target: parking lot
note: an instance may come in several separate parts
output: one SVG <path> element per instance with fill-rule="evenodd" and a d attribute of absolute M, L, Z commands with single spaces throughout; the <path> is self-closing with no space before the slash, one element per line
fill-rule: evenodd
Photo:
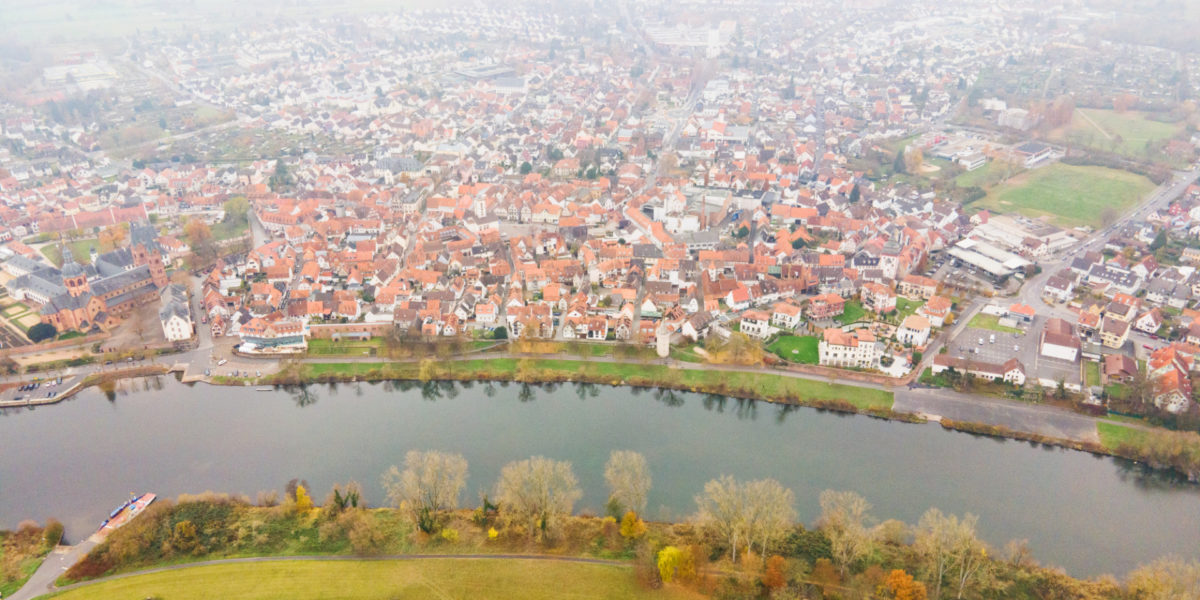
<path fill-rule="evenodd" d="M 22 381 L 17 385 L 6 387 L 0 394 L 0 402 L 32 402 L 50 400 L 67 391 L 80 380 L 81 376 L 63 375 L 47 375 L 39 377 L 31 376 L 28 380 Z"/>
<path fill-rule="evenodd" d="M 1036 339 L 1025 333 L 1018 334 L 999 332 L 983 329 L 967 327 L 957 338 L 950 342 L 948 351 L 952 356 L 996 364 L 1001 364 L 1014 357 L 1018 358 L 1028 369 L 1032 367 L 1034 355 L 1036 354 Z"/>
<path fill-rule="evenodd" d="M 1039 354 L 1039 340 L 1045 317 L 1038 316 L 1030 323 L 1020 325 L 1021 333 L 1001 332 L 978 328 L 968 327 L 948 345 L 950 356 L 996 364 L 1001 364 L 1015 356 L 1025 368 L 1030 383 L 1040 380 L 1055 383 L 1061 379 L 1068 387 L 1081 385 L 1080 363 L 1048 358 Z"/>

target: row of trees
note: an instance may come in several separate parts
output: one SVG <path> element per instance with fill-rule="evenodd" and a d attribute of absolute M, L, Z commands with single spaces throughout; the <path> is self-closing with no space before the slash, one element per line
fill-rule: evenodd
<path fill-rule="evenodd" d="M 535 456 L 527 459 L 509 463 L 503 467 L 495 489 L 496 508 L 514 525 L 526 528 L 531 537 L 551 533 L 563 518 L 569 515 L 582 493 L 570 462 Z M 468 476 L 468 462 L 462 455 L 435 451 L 411 451 L 406 454 L 403 469 L 393 465 L 384 475 L 382 483 L 390 502 L 406 513 L 420 531 L 436 534 L 445 524 L 451 511 L 456 509 Z M 628 515 L 645 509 L 651 480 L 646 460 L 641 454 L 630 451 L 614 451 L 605 467 L 605 476 L 610 492 L 608 505 L 611 513 Z M 485 508 L 493 506 L 485 495 L 482 502 Z"/>
<path fill-rule="evenodd" d="M 976 536 L 977 517 L 947 515 L 935 508 L 927 511 L 913 529 L 895 520 L 873 524 L 868 501 L 856 493 L 827 490 L 820 495 L 819 531 L 828 541 L 828 557 L 838 580 L 848 577 L 884 545 L 911 542 L 924 582 L 905 580 L 906 574 L 892 576 L 891 588 L 912 590 L 913 597 L 924 597 L 926 584 L 931 598 L 963 598 L 982 577 L 989 562 L 986 547 Z M 726 474 L 707 483 L 696 499 L 696 522 L 717 541 L 734 564 L 740 555 L 758 557 L 769 567 L 768 557 L 795 533 L 795 495 L 773 478 L 741 482 Z M 495 509 L 506 522 L 527 532 L 531 538 L 553 533 L 583 495 L 570 463 L 537 456 L 504 465 L 494 490 L 495 505 L 484 495 L 483 510 Z M 468 461 L 460 455 L 436 451 L 409 451 L 402 468 L 394 466 L 385 473 L 382 481 L 390 502 L 405 512 L 419 530 L 432 535 L 444 527 L 451 511 L 457 508 L 468 476 Z M 609 489 L 608 513 L 615 516 L 625 514 L 620 533 L 629 540 L 646 531 L 637 514 L 645 509 L 652 480 L 646 458 L 638 452 L 613 451 L 603 472 Z M 675 546 L 660 549 L 655 563 L 667 578 L 692 571 L 693 558 Z"/>

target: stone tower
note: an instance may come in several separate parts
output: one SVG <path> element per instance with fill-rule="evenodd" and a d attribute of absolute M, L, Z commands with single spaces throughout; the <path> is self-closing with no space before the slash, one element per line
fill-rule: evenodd
<path fill-rule="evenodd" d="M 87 281 L 86 274 L 83 268 L 76 262 L 71 254 L 69 249 L 64 247 L 62 251 L 64 258 L 64 263 L 61 271 L 64 285 L 69 295 L 73 297 L 79 297 L 84 295 L 90 293 L 90 286 Z"/>
<path fill-rule="evenodd" d="M 162 261 L 162 250 L 158 243 L 158 233 L 153 225 L 131 224 L 130 236 L 132 244 L 131 250 L 134 263 L 139 266 L 144 265 L 148 266 L 153 284 L 160 289 L 164 288 L 169 284 Z"/>

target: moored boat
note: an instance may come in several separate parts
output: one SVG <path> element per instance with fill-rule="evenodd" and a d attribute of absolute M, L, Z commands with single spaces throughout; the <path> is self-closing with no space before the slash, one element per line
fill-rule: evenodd
<path fill-rule="evenodd" d="M 127 523 L 139 514 L 157 498 L 152 492 L 140 495 L 133 494 L 130 499 L 112 511 L 107 519 L 103 521 L 97 533 L 104 536 Z"/>

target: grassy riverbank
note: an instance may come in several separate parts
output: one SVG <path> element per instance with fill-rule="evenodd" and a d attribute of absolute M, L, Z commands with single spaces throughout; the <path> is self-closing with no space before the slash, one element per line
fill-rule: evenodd
<path fill-rule="evenodd" d="M 779 374 L 713 369 L 681 369 L 655 364 L 547 359 L 478 359 L 471 360 L 406 363 L 363 362 L 351 363 L 304 363 L 295 365 L 264 381 L 272 383 L 296 383 L 317 381 L 406 379 L 413 380 L 506 380 L 528 382 L 580 381 L 601 384 L 667 388 L 869 413 L 890 413 L 894 395 L 889 391 L 785 376 Z"/>
<path fill-rule="evenodd" d="M 639 588 L 627 566 L 510 559 L 471 560 L 429 559 L 425 560 L 355 561 L 320 562 L 296 561 L 203 566 L 173 571 L 135 576 L 97 584 L 53 596 L 62 600 L 124 600 L 132 598 L 168 598 L 172 600 L 249 600 L 351 598 L 367 600 L 389 600 L 397 598 L 432 599 L 483 597 L 501 600 L 513 599 L 546 600 L 557 598 L 610 598 L 678 600 L 703 597 L 698 593 L 677 586 L 656 590 Z"/>
<path fill-rule="evenodd" d="M 743 553 L 731 561 L 729 540 L 713 522 L 645 523 L 628 530 L 612 518 L 562 515 L 551 528 L 531 534 L 523 517 L 506 513 L 503 507 L 449 512 L 438 534 L 420 533 L 405 511 L 387 508 L 316 506 L 289 496 L 280 505 L 258 506 L 227 496 L 209 494 L 175 501 L 163 500 L 111 536 L 62 577 L 59 586 L 126 573 L 135 573 L 67 590 L 54 597 L 72 599 L 163 598 L 227 598 L 252 600 L 271 598 L 551 598 L 721 598 L 747 600 L 765 597 L 771 586 L 788 589 L 794 598 L 863 597 L 879 589 L 888 573 L 901 569 L 933 587 L 929 557 L 916 551 L 912 541 L 933 534 L 892 519 L 875 526 L 870 514 L 863 514 L 862 551 L 850 557 L 834 553 L 833 541 L 841 531 L 787 524 L 775 530 L 765 556 Z M 972 600 L 986 598 L 1043 599 L 1051 596 L 1066 599 L 1133 598 L 1112 579 L 1082 580 L 1037 565 L 1021 546 L 1000 552 L 976 538 L 973 521 L 957 534 L 965 549 L 980 558 L 959 596 Z M 671 550 L 681 559 L 674 580 L 664 587 L 659 560 Z M 188 564 L 232 557 L 282 557 L 277 561 L 192 565 Z M 601 559 L 575 562 L 516 558 L 512 555 Z M 338 560 L 287 560 L 298 556 L 334 557 Z"/>
<path fill-rule="evenodd" d="M 22 524 L 16 531 L 0 531 L 0 597 L 7 598 L 20 589 L 41 564 L 62 535 L 62 525 L 53 524 L 50 531 L 31 522 Z"/>

